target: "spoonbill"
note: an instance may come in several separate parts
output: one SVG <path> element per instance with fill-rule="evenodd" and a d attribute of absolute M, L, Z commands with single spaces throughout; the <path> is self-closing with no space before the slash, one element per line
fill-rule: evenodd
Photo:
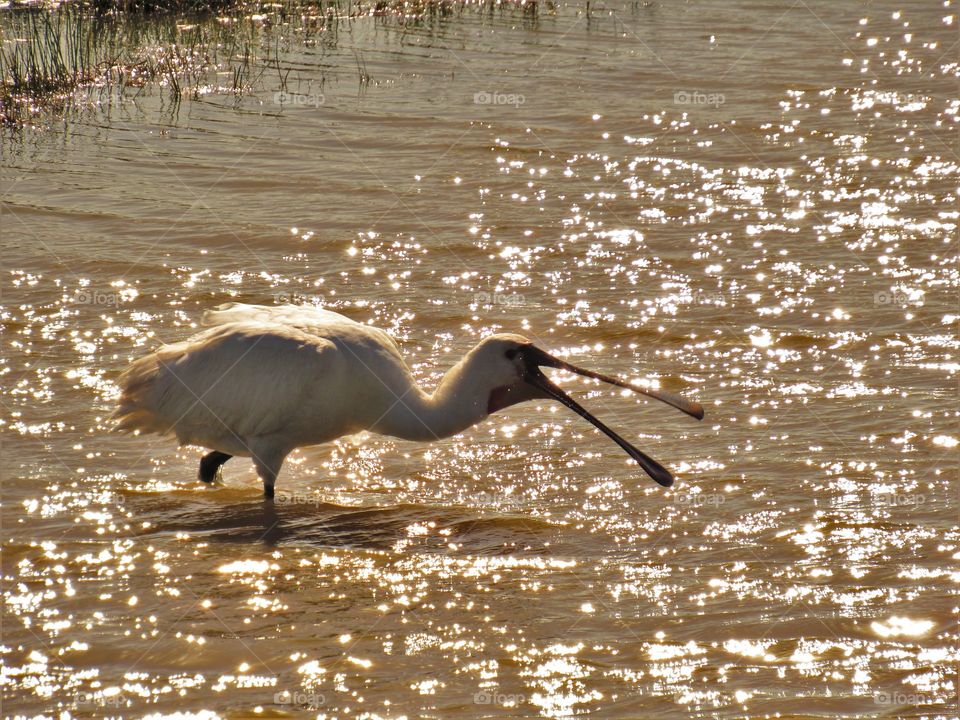
<path fill-rule="evenodd" d="M 674 481 L 669 471 L 598 420 L 546 376 L 540 368 L 564 370 L 650 396 L 702 420 L 702 405 L 662 391 L 638 386 L 572 365 L 547 353 L 519 334 L 498 334 L 486 337 L 446 373 L 432 394 L 420 389 L 393 339 L 386 332 L 314 306 L 263 306 L 234 303 L 223 305 L 203 316 L 203 324 L 211 327 L 182 342 L 164 346 L 132 363 L 120 378 L 121 394 L 114 417 L 118 431 L 174 434 L 180 442 L 210 448 L 199 463 L 199 480 L 212 483 L 224 463 L 234 456 L 251 457 L 268 499 L 273 497 L 276 478 L 287 455 L 295 448 L 319 444 L 364 430 L 412 441 L 429 441 L 451 436 L 514 404 L 536 399 L 553 399 L 570 408 L 616 442 L 659 484 L 668 488 Z"/>

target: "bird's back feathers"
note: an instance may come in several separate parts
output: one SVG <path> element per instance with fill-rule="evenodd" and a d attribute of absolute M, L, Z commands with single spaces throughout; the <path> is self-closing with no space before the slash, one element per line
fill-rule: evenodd
<path fill-rule="evenodd" d="M 238 303 L 227 303 L 205 313 L 202 320 L 203 326 L 214 326 L 240 322 L 255 322 L 275 326 L 284 325 L 305 328 L 325 326 L 332 324 L 359 324 L 353 320 L 341 314 L 311 305 L 289 305 L 267 306 Z"/>
<path fill-rule="evenodd" d="M 342 433 L 345 428 L 324 426 L 324 419 L 307 415 L 333 401 L 349 406 L 363 399 L 349 379 L 356 374 L 356 365 L 379 368 L 366 387 L 378 388 L 378 383 L 402 384 L 409 374 L 392 338 L 383 331 L 356 322 L 340 314 L 312 307 L 228 304 L 206 314 L 202 323 L 210 327 L 185 341 L 165 346 L 134 362 L 120 377 L 121 397 L 114 418 L 117 430 L 176 435 L 181 443 L 201 444 L 235 454 L 245 454 L 250 440 L 282 433 L 291 434 L 291 428 L 309 428 L 311 433 Z M 325 403 L 311 402 L 320 390 L 328 394 L 353 393 L 354 397 L 325 398 Z M 291 442 L 319 441 L 312 437 L 290 437 Z M 376 411 L 376 404 L 370 401 L 364 406 Z"/>

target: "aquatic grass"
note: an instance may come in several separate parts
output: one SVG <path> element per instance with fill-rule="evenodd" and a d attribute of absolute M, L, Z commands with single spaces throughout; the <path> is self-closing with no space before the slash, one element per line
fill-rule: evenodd
<path fill-rule="evenodd" d="M 158 13 L 186 13 L 217 12 L 238 6 L 237 0 L 88 0 L 88 5 L 97 12 L 103 14 L 126 13 L 139 13 L 143 14 Z"/>
<path fill-rule="evenodd" d="M 99 37 L 88 29 L 80 13 L 70 10 L 50 12 L 39 8 L 25 11 L 12 11 L 4 24 L 4 38 L 0 50 L 0 116 L 5 123 L 20 117 L 24 104 L 38 102 L 45 98 L 69 91 L 92 80 L 117 63 L 117 59 L 109 41 L 109 26 L 100 28 L 101 33 Z"/>
<path fill-rule="evenodd" d="M 222 27 L 219 23 L 183 22 L 180 15 L 159 15 L 148 19 L 136 14 L 103 14 L 86 6 L 66 4 L 57 8 L 20 8 L 0 13 L 3 40 L 0 44 L 0 122 L 9 125 L 19 125 L 47 109 L 64 104 L 80 88 L 105 87 L 123 92 L 127 87 L 141 87 L 151 80 L 167 86 L 175 98 L 189 92 L 197 93 L 208 72 L 219 61 L 217 49 L 226 46 L 246 58 L 242 65 L 249 65 L 251 53 L 244 43 L 252 40 L 235 29 Z"/>
<path fill-rule="evenodd" d="M 0 11 L 0 124 L 20 127 L 36 117 L 71 104 L 81 88 L 105 88 L 120 93 L 152 83 L 168 89 L 173 102 L 214 92 L 228 92 L 240 97 L 252 92 L 268 72 L 275 73 L 280 91 L 287 91 L 290 72 L 281 62 L 281 45 L 299 43 L 336 48 L 340 23 L 366 18 L 404 30 L 410 27 L 441 23 L 470 7 L 482 12 L 520 11 L 527 17 L 536 12 L 536 0 L 377 0 L 368 4 L 357 0 L 282 0 L 268 4 L 233 0 L 79 0 L 49 7 L 16 5 Z M 362 54 L 352 54 L 360 89 L 373 82 Z M 224 71 L 230 84 L 220 87 L 215 73 Z"/>

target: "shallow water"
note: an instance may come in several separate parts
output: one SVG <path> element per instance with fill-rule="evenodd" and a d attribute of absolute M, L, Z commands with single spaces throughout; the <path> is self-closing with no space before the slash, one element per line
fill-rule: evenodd
<path fill-rule="evenodd" d="M 533 12 L 477 5 L 423 18 L 359 17 L 315 33 L 263 27 L 287 80 L 270 68 L 243 98 L 216 88 L 172 104 L 168 89 L 152 86 L 3 137 L 3 714 L 142 717 L 179 711 L 223 717 L 837 717 L 952 717 L 957 715 L 958 445 L 957 16 L 950 3 L 612 3 L 600 7 L 563 4 Z M 217 487 L 194 481 L 199 449 L 107 432 L 118 376 L 131 358 L 190 333 L 204 309 L 229 301 L 320 303 L 395 332 L 420 381 L 428 386 L 484 333 L 513 330 L 598 371 L 651 380 L 705 403 L 704 422 L 572 377 L 562 383 L 605 421 L 679 474 L 673 490 L 658 488 L 610 442 L 563 408 L 533 403 L 509 409 L 459 437 L 423 446 L 364 434 L 293 454 L 283 470 L 275 505 L 264 504 L 251 466 L 234 459 Z"/>

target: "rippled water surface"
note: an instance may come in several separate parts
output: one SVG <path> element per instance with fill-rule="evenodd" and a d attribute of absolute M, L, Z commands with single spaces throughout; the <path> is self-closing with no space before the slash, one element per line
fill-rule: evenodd
<path fill-rule="evenodd" d="M 52 717 L 197 713 L 205 717 L 525 718 L 956 717 L 957 701 L 958 465 L 958 19 L 952 3 L 754 2 L 635 3 L 447 6 L 446 11 L 386 10 L 315 24 L 271 14 L 235 20 L 258 39 L 257 77 L 242 96 L 226 90 L 230 72 L 213 66 L 202 89 L 175 103 L 166 84 L 100 98 L 3 136 L 3 714 Z M 392 330 L 425 387 L 486 333 L 511 330 L 596 371 L 652 381 L 705 403 L 704 422 L 571 376 L 563 387 L 679 475 L 673 490 L 660 489 L 605 438 L 564 408 L 544 403 L 516 406 L 454 438 L 424 446 L 364 434 L 291 455 L 270 506 L 244 459 L 227 464 L 223 485 L 206 487 L 194 480 L 200 449 L 108 432 L 118 375 L 133 357 L 190 334 L 205 309 L 228 301 L 316 303 Z"/>

